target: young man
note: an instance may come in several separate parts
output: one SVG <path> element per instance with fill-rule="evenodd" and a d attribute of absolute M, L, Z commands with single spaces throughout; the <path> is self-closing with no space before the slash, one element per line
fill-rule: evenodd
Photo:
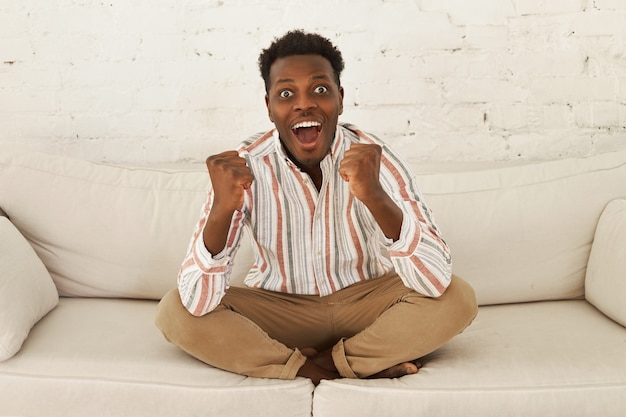
<path fill-rule="evenodd" d="M 342 378 L 397 377 L 418 372 L 419 364 L 413 362 L 441 346 L 471 323 L 478 310 L 472 287 L 451 274 L 451 256 L 405 162 L 382 142 L 350 125 L 337 123 L 343 108 L 344 92 L 340 82 L 343 60 L 340 52 L 324 37 L 295 30 L 276 40 L 260 54 L 259 65 L 266 89 L 265 103 L 275 129 L 244 141 L 237 150 L 210 156 L 206 162 L 213 186 L 178 276 L 178 288 L 167 294 L 160 303 L 156 321 L 166 338 L 193 356 L 216 367 L 249 376 L 290 379 L 303 375 L 317 384 L 323 379 Z M 230 274 L 244 228 L 248 230 L 256 250 L 256 261 L 246 278 L 247 288 L 228 287 Z"/>

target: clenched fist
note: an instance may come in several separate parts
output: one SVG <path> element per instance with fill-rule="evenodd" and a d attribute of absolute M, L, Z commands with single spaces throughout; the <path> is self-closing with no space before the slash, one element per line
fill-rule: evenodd
<path fill-rule="evenodd" d="M 206 163 L 211 179 L 214 195 L 213 208 L 231 212 L 241 208 L 244 202 L 245 190 L 249 188 L 254 179 L 253 175 L 244 158 L 240 157 L 237 151 L 228 151 L 208 157 Z"/>
<path fill-rule="evenodd" d="M 379 180 L 380 168 L 382 149 L 379 145 L 371 144 L 352 144 L 349 150 L 345 152 L 344 157 L 339 166 L 339 173 L 344 180 L 348 182 L 352 195 L 363 202 L 367 202 L 381 197 L 384 192 Z"/>

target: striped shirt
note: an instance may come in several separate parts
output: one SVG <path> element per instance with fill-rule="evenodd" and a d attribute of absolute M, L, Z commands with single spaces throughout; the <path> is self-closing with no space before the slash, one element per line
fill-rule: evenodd
<path fill-rule="evenodd" d="M 307 174 L 301 171 L 286 155 L 275 129 L 252 137 L 239 146 L 239 154 L 244 157 L 255 178 L 246 194 L 243 207 L 233 214 L 226 246 L 222 252 L 213 256 L 204 245 L 202 234 L 214 197 L 210 191 L 178 277 L 178 285 L 183 303 L 192 314 L 199 316 L 212 311 L 219 303 L 228 288 L 233 261 L 246 228 L 255 249 L 255 262 L 245 279 L 245 285 L 278 292 L 324 296 L 364 280 L 379 277 L 395 269 L 405 285 L 427 296 L 436 297 L 444 292 L 451 279 L 451 260 L 449 248 L 442 238 L 429 209 L 424 202 L 406 162 L 376 137 L 362 132 L 352 125 L 340 124 L 328 155 L 321 162 L 323 181 L 319 192 Z M 344 153 L 352 143 L 370 143 L 382 146 L 380 177 L 381 185 L 403 212 L 400 238 L 394 242 L 386 238 L 365 205 L 351 195 L 348 183 L 339 176 L 338 168 Z"/>

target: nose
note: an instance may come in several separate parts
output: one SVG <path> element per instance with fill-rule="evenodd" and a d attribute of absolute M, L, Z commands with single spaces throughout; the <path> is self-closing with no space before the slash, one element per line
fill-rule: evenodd
<path fill-rule="evenodd" d="M 294 110 L 299 111 L 307 111 L 313 109 L 317 107 L 317 103 L 312 95 L 306 94 L 299 94 L 297 99 L 294 103 Z"/>

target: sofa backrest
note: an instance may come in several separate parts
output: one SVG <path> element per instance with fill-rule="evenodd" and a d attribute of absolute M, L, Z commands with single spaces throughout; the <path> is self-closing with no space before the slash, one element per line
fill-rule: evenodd
<path fill-rule="evenodd" d="M 210 185 L 208 174 L 203 165 L 183 166 L 169 169 L 153 167 L 135 168 L 102 164 L 38 153 L 15 153 L 0 156 L 0 204 L 33 247 L 50 272 L 62 296 L 119 297 L 157 299 L 176 285 L 176 276 Z M 600 155 L 591 158 L 461 169 L 449 164 L 426 170 L 422 164 L 414 163 L 419 186 L 453 252 L 453 270 L 474 285 L 480 304 L 489 304 L 579 297 L 583 294 L 585 269 L 596 224 L 603 207 L 613 198 L 626 197 L 626 152 Z M 239 285 L 253 260 L 251 244 L 245 238 L 235 263 L 232 285 Z"/>
<path fill-rule="evenodd" d="M 575 298 L 583 296 L 585 271 L 596 226 L 603 209 L 611 199 L 626 197 L 626 152 L 614 152 L 591 157 L 519 164 L 509 164 L 450 172 L 437 171 L 418 175 L 418 182 L 427 202 L 434 212 L 436 220 L 452 250 L 454 273 L 468 280 L 476 290 L 479 305 Z"/>
<path fill-rule="evenodd" d="M 48 269 L 61 295 L 70 296 L 147 298 L 156 299 L 175 286 L 178 267 L 183 257 L 207 190 L 210 185 L 208 175 L 200 172 L 121 167 L 38 153 L 17 154 L 0 158 L 0 201 L 11 220 L 31 244 Z"/>

